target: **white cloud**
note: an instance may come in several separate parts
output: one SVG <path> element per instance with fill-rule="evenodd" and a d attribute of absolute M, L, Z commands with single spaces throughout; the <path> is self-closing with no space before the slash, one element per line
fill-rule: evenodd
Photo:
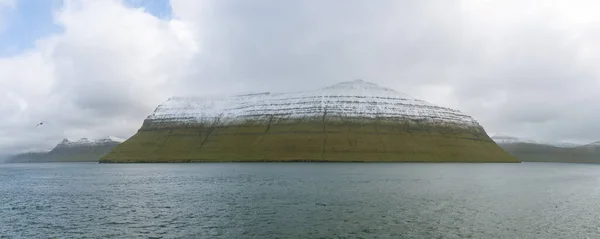
<path fill-rule="evenodd" d="M 0 97 L 4 100 L 0 107 L 0 114 L 8 116 L 0 121 L 0 149 L 13 150 L 28 144 L 35 148 L 52 146 L 63 137 L 98 137 L 106 135 L 129 136 L 134 133 L 143 119 L 160 103 L 173 94 L 172 90 L 177 87 L 177 79 L 182 77 L 190 59 L 199 50 L 195 41 L 190 37 L 191 33 L 184 23 L 176 20 L 161 20 L 141 10 L 127 8 L 119 1 L 75 1 L 65 1 L 63 8 L 56 13 L 56 23 L 64 27 L 64 32 L 40 40 L 35 48 L 14 57 L 0 59 Z M 36 123 L 43 120 L 48 121 L 43 127 L 35 128 Z"/>

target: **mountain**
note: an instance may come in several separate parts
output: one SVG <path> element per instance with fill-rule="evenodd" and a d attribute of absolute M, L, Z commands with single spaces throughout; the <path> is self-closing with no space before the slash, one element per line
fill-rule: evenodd
<path fill-rule="evenodd" d="M 547 145 L 557 147 L 575 147 L 580 145 L 578 144 L 571 143 L 567 142 L 555 142 L 543 141 L 528 139 L 505 135 L 495 135 L 491 137 L 496 143 L 501 144 L 508 144 L 521 143 L 534 144 Z"/>
<path fill-rule="evenodd" d="M 10 154 L 0 153 L 0 163 L 4 162 L 11 156 Z"/>
<path fill-rule="evenodd" d="M 579 146 L 579 148 L 593 148 L 600 147 L 600 141 L 597 141 L 587 144 Z"/>
<path fill-rule="evenodd" d="M 590 144 L 582 145 L 567 143 L 543 142 L 528 140 L 523 140 L 516 137 L 498 136 L 493 136 L 492 139 L 500 145 L 500 146 L 523 162 L 560 162 L 583 163 L 600 163 L 600 142 L 595 142 Z M 512 140 L 507 140 L 507 138 L 512 138 Z"/>
<path fill-rule="evenodd" d="M 291 93 L 261 93 L 212 98 L 190 97 L 173 97 L 157 107 L 155 111 L 145 119 L 141 127 L 135 135 L 115 148 L 100 160 L 105 163 L 124 162 L 188 162 L 257 161 L 349 161 L 372 162 L 519 162 L 492 141 L 477 121 L 457 110 L 437 106 L 372 83 L 358 80 L 340 83 L 317 90 Z"/>
<path fill-rule="evenodd" d="M 16 163 L 41 162 L 98 162 L 99 158 L 112 150 L 117 145 L 123 142 L 125 140 L 115 137 L 110 136 L 91 141 L 86 138 L 83 138 L 77 141 L 69 141 L 68 139 L 64 139 L 50 151 L 46 152 L 28 152 L 12 156 L 8 158 L 7 162 Z"/>
<path fill-rule="evenodd" d="M 495 135 L 490 138 L 499 144 L 503 144 L 522 143 L 528 143 L 537 144 L 538 142 L 534 140 L 517 138 L 517 137 L 505 135 Z"/>

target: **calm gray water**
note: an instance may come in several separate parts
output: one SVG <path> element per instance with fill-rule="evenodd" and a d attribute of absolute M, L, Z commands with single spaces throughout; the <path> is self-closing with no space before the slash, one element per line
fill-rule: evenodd
<path fill-rule="evenodd" d="M 357 164 L 294 163 L 152 164 L 110 165 L 89 163 L 58 163 L 54 164 L 0 164 L 0 238 L 309 238 L 600 238 L 600 165 L 536 163 L 510 164 Z"/>

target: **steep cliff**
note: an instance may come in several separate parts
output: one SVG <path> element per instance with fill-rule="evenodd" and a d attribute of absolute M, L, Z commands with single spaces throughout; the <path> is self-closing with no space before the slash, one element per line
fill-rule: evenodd
<path fill-rule="evenodd" d="M 98 162 L 100 157 L 110 152 L 117 145 L 124 141 L 124 140 L 114 137 L 107 137 L 95 140 L 88 140 L 86 137 L 76 141 L 69 141 L 68 139 L 64 139 L 50 151 L 46 152 L 29 152 L 16 155 L 9 158 L 6 162 L 15 163 L 48 162 Z"/>
<path fill-rule="evenodd" d="M 489 138 L 484 129 L 472 118 L 456 110 L 433 105 L 372 83 L 359 80 L 341 83 L 315 91 L 276 94 L 264 93 L 215 98 L 171 98 L 157 108 L 145 121 L 137 133 L 102 158 L 100 162 L 182 162 L 219 161 L 349 161 L 372 162 L 519 162 Z"/>

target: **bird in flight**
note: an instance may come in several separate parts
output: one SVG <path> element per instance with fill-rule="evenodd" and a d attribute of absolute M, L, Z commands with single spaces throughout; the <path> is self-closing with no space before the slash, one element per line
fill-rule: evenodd
<path fill-rule="evenodd" d="M 36 128 L 43 125 L 44 123 L 44 121 L 41 122 L 36 125 Z"/>

